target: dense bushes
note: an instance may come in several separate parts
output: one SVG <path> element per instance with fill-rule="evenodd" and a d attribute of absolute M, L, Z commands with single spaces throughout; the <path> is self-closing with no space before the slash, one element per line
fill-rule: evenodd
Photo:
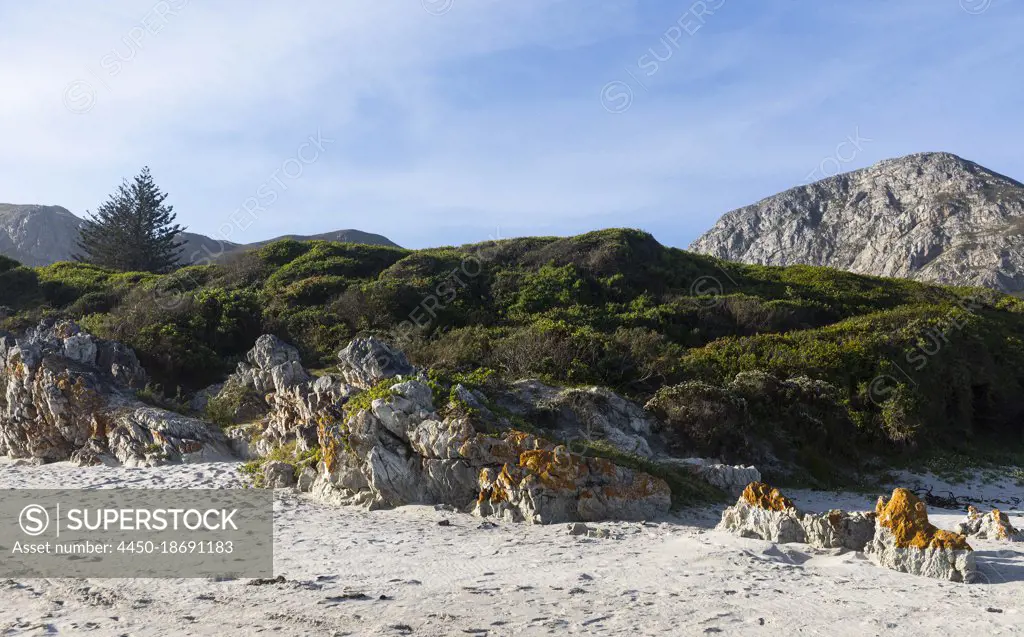
<path fill-rule="evenodd" d="M 860 276 L 825 268 L 740 265 L 661 246 L 650 235 L 632 230 L 609 230 L 568 238 L 528 238 L 416 251 L 373 246 L 284 240 L 217 265 L 188 267 L 165 276 L 113 272 L 77 263 L 35 269 L 0 260 L 0 305 L 10 308 L 0 327 L 22 328 L 41 317 L 61 315 L 79 319 L 98 334 L 130 343 L 161 385 L 197 388 L 222 377 L 264 331 L 298 345 L 308 367 L 330 365 L 339 349 L 356 334 L 375 333 L 397 342 L 415 363 L 461 372 L 484 366 L 508 376 L 539 376 L 556 383 L 607 385 L 644 402 L 661 389 L 663 416 L 678 424 L 679 443 L 724 455 L 739 449 L 754 455 L 767 449 L 825 475 L 831 462 L 853 459 L 848 450 L 905 450 L 928 444 L 961 445 L 978 436 L 1020 437 L 1024 401 L 1024 302 L 998 293 Z"/>

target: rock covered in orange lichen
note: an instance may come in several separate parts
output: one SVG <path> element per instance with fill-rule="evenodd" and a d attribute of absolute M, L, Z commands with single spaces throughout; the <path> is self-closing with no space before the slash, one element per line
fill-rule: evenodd
<path fill-rule="evenodd" d="M 880 497 L 876 506 L 877 524 L 890 530 L 893 534 L 897 548 L 932 548 L 962 550 L 972 550 L 968 544 L 964 535 L 939 529 L 929 522 L 925 504 L 911 491 L 899 488 L 894 490 L 890 500 Z"/>
<path fill-rule="evenodd" d="M 876 507 L 877 517 L 874 536 L 865 548 L 865 554 L 876 564 L 901 572 L 959 582 L 972 581 L 976 578 L 977 570 L 973 551 L 963 535 L 939 529 L 929 522 L 926 507 L 913 493 L 905 489 L 895 489 L 890 498 L 880 498 Z"/>
<path fill-rule="evenodd" d="M 773 511 L 784 511 L 796 508 L 791 500 L 785 497 L 776 489 L 763 482 L 755 482 L 748 485 L 743 491 L 742 498 L 749 504 L 758 508 Z"/>
<path fill-rule="evenodd" d="M 802 515 L 788 498 L 784 497 L 778 490 L 762 482 L 754 482 L 747 485 L 735 505 L 726 509 L 717 528 L 743 537 L 756 538 L 779 543 L 803 543 L 807 541 L 806 533 L 801 523 Z"/>
<path fill-rule="evenodd" d="M 563 446 L 521 432 L 509 431 L 500 439 L 491 439 L 487 453 L 504 456 L 517 449 L 518 457 L 504 464 L 500 470 L 489 467 L 482 468 L 479 477 L 480 492 L 474 512 L 482 516 L 496 516 L 541 523 L 550 523 L 612 519 L 649 519 L 667 513 L 671 500 L 671 490 L 665 481 L 645 473 L 621 467 L 606 459 L 585 456 L 571 452 Z"/>
<path fill-rule="evenodd" d="M 966 517 L 958 526 L 958 532 L 968 536 L 984 540 L 1013 541 L 1024 541 L 1024 533 L 1013 527 L 1008 516 L 998 509 L 994 509 L 985 515 L 975 507 L 970 506 Z"/>

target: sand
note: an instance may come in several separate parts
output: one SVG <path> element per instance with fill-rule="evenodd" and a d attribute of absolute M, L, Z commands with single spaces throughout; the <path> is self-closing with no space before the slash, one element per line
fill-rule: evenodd
<path fill-rule="evenodd" d="M 987 635 L 1024 634 L 1024 545 L 974 541 L 980 568 L 991 583 L 968 585 L 930 580 L 880 569 L 859 554 L 743 539 L 711 530 L 720 515 L 715 508 L 691 510 L 669 519 L 645 523 L 609 523 L 589 525 L 612 533 L 607 539 L 568 536 L 565 525 L 543 527 L 500 523 L 492 525 L 468 515 L 423 506 L 376 512 L 330 506 L 292 492 L 278 491 L 275 507 L 275 569 L 285 583 L 254 586 L 243 580 L 48 579 L 0 580 L 0 634 L 181 635 L 662 635 Z M 112 487 L 151 488 L 214 488 L 244 485 L 235 464 L 186 465 L 150 469 L 78 468 L 62 463 L 35 468 L 0 460 L 0 488 Z M 876 495 L 798 491 L 788 494 L 805 510 L 872 507 Z M 1024 490 L 1009 479 L 952 487 L 924 476 L 939 489 L 995 500 L 1021 496 Z M 963 513 L 931 509 L 934 523 L 952 529 Z M 1024 517 L 1016 510 L 1010 518 L 1024 528 Z"/>

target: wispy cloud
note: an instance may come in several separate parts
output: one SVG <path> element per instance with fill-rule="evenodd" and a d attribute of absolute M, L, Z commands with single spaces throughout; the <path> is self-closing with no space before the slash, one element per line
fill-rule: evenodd
<path fill-rule="evenodd" d="M 78 214 L 97 205 L 120 179 L 149 163 L 186 225 L 212 235 L 317 129 L 336 143 L 235 240 L 256 240 L 287 232 L 317 232 L 349 227 L 384 233 L 400 243 L 417 246 L 482 239 L 497 226 L 507 233 L 573 232 L 601 226 L 644 225 L 667 243 L 684 245 L 724 211 L 799 183 L 855 129 L 873 141 L 842 168 L 855 168 L 889 156 L 924 150 L 950 149 L 1011 175 L 1024 176 L 1017 119 L 1024 93 L 1018 81 L 1022 8 L 995 0 L 983 12 L 969 13 L 956 1 L 913 0 L 897 6 L 877 0 L 840 7 L 802 0 L 754 10 L 728 0 L 691 36 L 683 37 L 627 112 L 612 115 L 600 106 L 601 89 L 661 39 L 681 14 L 680 5 L 667 2 L 548 0 L 383 3 L 337 2 L 269 3 L 115 0 L 90 8 L 47 0 L 0 7 L 0 54 L 19 63 L 1 66 L 0 132 L 8 150 L 0 160 L 0 201 L 62 204 Z"/>

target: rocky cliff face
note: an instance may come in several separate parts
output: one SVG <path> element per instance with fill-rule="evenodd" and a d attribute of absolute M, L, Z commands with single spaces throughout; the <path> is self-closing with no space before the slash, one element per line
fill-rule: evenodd
<path fill-rule="evenodd" d="M 69 260 L 75 249 L 79 231 L 82 221 L 64 208 L 56 206 L 48 206 L 0 204 L 0 254 L 14 259 L 25 265 L 34 266 L 46 265 L 61 260 Z"/>
<path fill-rule="evenodd" d="M 724 215 L 713 228 L 691 245 L 691 250 L 734 261 L 770 265 L 803 264 L 829 266 L 858 273 L 959 285 L 985 286 L 1008 292 L 1024 292 L 1024 185 L 949 153 L 923 153 L 881 162 L 873 166 L 792 189 Z"/>

